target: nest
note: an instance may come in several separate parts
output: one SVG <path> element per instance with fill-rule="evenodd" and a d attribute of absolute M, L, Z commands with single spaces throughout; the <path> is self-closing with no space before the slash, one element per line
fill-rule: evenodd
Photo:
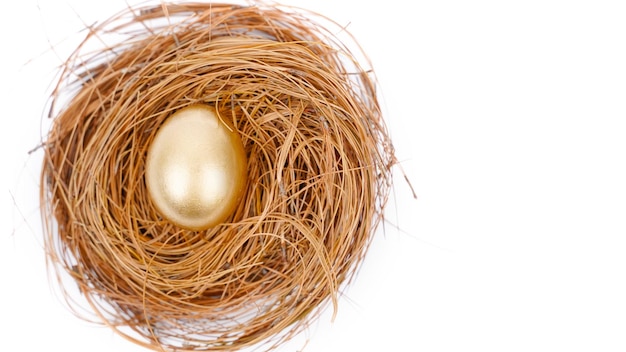
<path fill-rule="evenodd" d="M 371 69 L 362 67 L 351 49 L 333 34 L 346 31 L 324 18 L 301 10 L 276 6 L 191 3 L 131 8 L 94 27 L 64 65 L 49 108 L 53 123 L 44 144 L 41 199 L 48 261 L 72 307 L 81 303 L 101 321 L 134 342 L 155 350 L 232 351 L 251 346 L 276 347 L 310 324 L 328 302 L 336 308 L 341 289 L 354 277 L 381 219 L 390 186 L 390 168 L 395 161 L 392 147 L 382 120 Z M 198 103 L 209 104 L 240 134 L 248 161 L 247 183 L 243 199 L 226 222 L 204 231 L 192 231 L 177 227 L 162 217 L 151 202 L 145 185 L 144 170 L 147 150 L 160 125 L 176 110 Z M 73 297 L 66 278 L 78 285 L 83 298 Z M 93 50 L 94 43 L 106 43 L 103 48 Z"/>

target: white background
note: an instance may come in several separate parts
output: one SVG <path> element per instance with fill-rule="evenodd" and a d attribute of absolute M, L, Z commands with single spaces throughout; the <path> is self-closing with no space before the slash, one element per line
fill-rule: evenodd
<path fill-rule="evenodd" d="M 378 233 L 355 283 L 349 287 L 333 323 L 330 310 L 304 334 L 278 351 L 310 351 L 626 351 L 626 8 L 621 1 L 485 1 L 420 1 L 388 0 L 367 5 L 362 1 L 283 1 L 316 10 L 348 26 L 373 61 L 384 97 L 385 115 L 403 167 L 420 198 L 414 201 L 398 167 L 394 191 L 396 198 L 389 202 L 387 231 Z M 38 174 L 42 151 L 26 154 L 41 141 L 43 113 L 52 77 L 86 24 L 102 20 L 126 6 L 125 1 L 28 1 L 7 3 L 1 12 L 0 100 L 2 104 L 0 198 L 0 344 L 5 351 L 146 351 L 101 328 L 73 317 L 51 287 L 46 276 L 38 203 Z"/>

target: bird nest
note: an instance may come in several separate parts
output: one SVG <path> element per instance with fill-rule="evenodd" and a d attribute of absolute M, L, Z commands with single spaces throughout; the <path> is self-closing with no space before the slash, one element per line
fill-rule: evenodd
<path fill-rule="evenodd" d="M 164 4 L 127 9 L 99 25 L 90 27 L 86 38 L 64 65 L 51 100 L 50 113 L 53 122 L 44 144 L 41 200 L 46 232 L 45 244 L 50 265 L 63 287 L 68 288 L 66 278 L 78 285 L 89 310 L 97 315 L 98 319 L 132 341 L 155 350 L 232 351 L 251 346 L 275 347 L 306 327 L 327 302 L 336 307 L 341 288 L 352 279 L 361 262 L 381 217 L 390 186 L 394 152 L 381 117 L 372 70 L 361 66 L 353 50 L 334 35 L 345 30 L 323 17 L 305 11 L 279 6 L 196 3 Z M 209 104 L 241 138 L 247 159 L 247 179 L 242 199 L 228 220 L 205 231 L 192 231 L 177 226 L 160 215 L 148 195 L 145 180 L 146 153 L 160 126 L 173 113 L 192 104 Z M 70 303 L 82 302 L 63 289 Z"/>

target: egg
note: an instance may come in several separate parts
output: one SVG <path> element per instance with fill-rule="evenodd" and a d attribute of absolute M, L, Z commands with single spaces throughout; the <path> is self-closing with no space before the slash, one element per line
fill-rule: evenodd
<path fill-rule="evenodd" d="M 192 230 L 201 230 L 216 226 L 226 220 L 236 207 L 242 195 L 246 181 L 246 168 L 247 162 L 241 139 L 237 133 L 223 122 L 211 106 L 198 104 L 181 109 L 166 119 L 157 132 L 148 148 L 145 170 L 145 181 L 151 201 L 163 217 L 180 227 Z"/>

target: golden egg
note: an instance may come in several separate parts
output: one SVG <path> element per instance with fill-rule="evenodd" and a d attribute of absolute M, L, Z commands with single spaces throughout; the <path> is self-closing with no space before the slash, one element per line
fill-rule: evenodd
<path fill-rule="evenodd" d="M 148 150 L 145 177 L 148 192 L 153 203 L 162 216 L 178 226 L 192 230 L 200 230 L 210 228 L 224 221 L 234 210 L 240 198 L 245 185 L 246 175 L 246 159 L 240 136 L 219 119 L 214 109 L 206 105 L 192 105 L 176 112 L 167 118 L 156 134 Z"/>

